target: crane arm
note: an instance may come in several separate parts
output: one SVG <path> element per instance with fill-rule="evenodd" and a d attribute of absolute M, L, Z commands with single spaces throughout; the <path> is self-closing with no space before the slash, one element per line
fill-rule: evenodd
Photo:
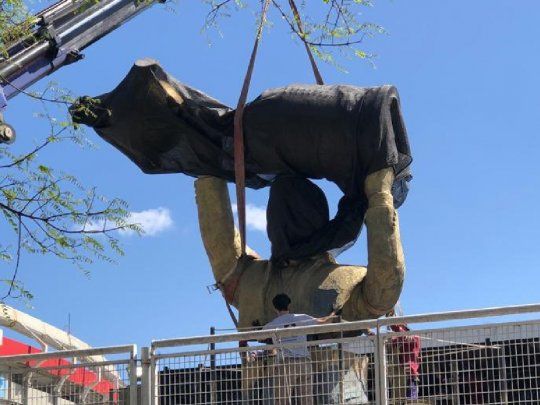
<path fill-rule="evenodd" d="M 7 108 L 7 101 L 36 82 L 62 67 L 82 59 L 81 51 L 117 28 L 158 1 L 163 2 L 165 0 L 100 0 L 96 2 L 87 0 L 61 0 L 36 14 L 30 32 L 30 37 L 22 38 L 9 46 L 5 57 L 0 57 L 0 122 L 2 118 L 1 114 Z M 0 129 L 0 142 L 9 142 L 9 136 L 3 136 Z"/>

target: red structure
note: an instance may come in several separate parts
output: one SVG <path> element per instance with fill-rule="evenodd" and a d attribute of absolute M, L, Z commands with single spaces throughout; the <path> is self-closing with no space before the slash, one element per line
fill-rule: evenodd
<path fill-rule="evenodd" d="M 93 391 L 103 395 L 106 395 L 114 389 L 113 383 L 105 379 L 99 380 L 98 374 L 83 367 L 77 368 L 60 368 L 63 366 L 68 366 L 72 363 L 64 359 L 49 359 L 40 362 L 39 367 L 46 370 L 51 376 L 60 377 L 69 375 L 68 380 L 72 383 L 84 387 L 92 387 Z M 41 353 L 42 350 L 33 346 L 19 342 L 9 338 L 3 337 L 0 347 L 0 356 L 8 356 L 28 354 Z M 38 365 L 36 361 L 30 361 L 25 363 L 29 367 L 34 367 Z"/>

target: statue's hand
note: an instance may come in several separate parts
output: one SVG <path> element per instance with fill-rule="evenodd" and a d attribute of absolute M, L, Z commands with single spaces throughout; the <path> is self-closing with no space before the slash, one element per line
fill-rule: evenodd
<path fill-rule="evenodd" d="M 112 112 L 103 105 L 100 99 L 84 96 L 77 99 L 69 108 L 69 113 L 71 114 L 73 122 L 77 124 L 82 124 L 94 127 L 95 128 L 102 128 L 110 125 L 110 121 L 112 116 Z"/>

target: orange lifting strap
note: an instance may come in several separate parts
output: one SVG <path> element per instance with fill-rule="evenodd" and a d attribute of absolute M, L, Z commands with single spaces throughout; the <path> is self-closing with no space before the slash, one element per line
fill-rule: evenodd
<path fill-rule="evenodd" d="M 234 118 L 234 162 L 237 204 L 239 228 L 241 239 L 242 256 L 246 253 L 246 217 L 245 184 L 245 163 L 244 144 L 243 121 L 244 108 L 246 103 L 260 39 L 262 35 L 267 13 L 271 0 L 264 0 L 260 21 L 254 45 L 238 102 Z M 289 0 L 289 4 L 293 13 L 294 19 L 298 29 L 298 35 L 303 42 L 309 58 L 317 84 L 322 85 L 323 81 L 304 33 L 301 18 L 294 0 Z"/>

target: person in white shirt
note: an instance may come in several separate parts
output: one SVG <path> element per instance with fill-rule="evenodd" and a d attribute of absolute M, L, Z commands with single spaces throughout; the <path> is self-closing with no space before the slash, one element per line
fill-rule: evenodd
<path fill-rule="evenodd" d="M 313 405 L 312 373 L 311 360 L 307 345 L 307 337 L 303 335 L 278 338 L 279 340 L 272 343 L 286 346 L 279 349 L 277 353 L 277 357 L 274 368 L 274 400 L 276 405 L 289 404 L 292 398 L 296 399 L 296 403 L 302 405 Z M 289 311 L 290 299 L 288 295 L 282 293 L 275 296 L 272 301 L 278 316 L 264 326 L 265 330 L 307 326 L 329 323 L 336 317 L 334 313 L 322 318 L 317 318 L 304 314 L 294 314 Z"/>

